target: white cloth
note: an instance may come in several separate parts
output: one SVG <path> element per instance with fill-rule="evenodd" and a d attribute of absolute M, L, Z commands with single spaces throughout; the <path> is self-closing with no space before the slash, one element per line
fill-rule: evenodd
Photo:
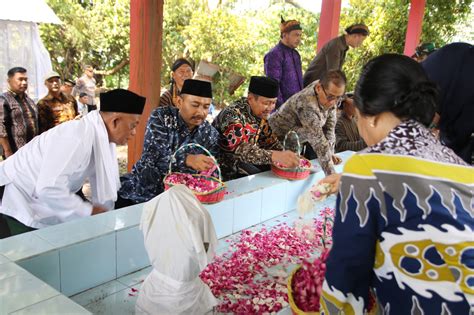
<path fill-rule="evenodd" d="M 79 120 L 70 121 L 59 125 L 36 137 L 26 145 L 21 148 L 13 155 L 0 164 L 0 185 L 6 185 L 0 212 L 15 218 L 26 225 L 35 228 L 41 228 L 73 219 L 90 215 L 92 210 L 92 205 L 75 194 L 82 186 L 87 177 L 91 183 L 93 204 L 102 206 L 111 210 L 117 197 L 117 191 L 120 186 L 118 166 L 115 145 L 109 142 L 105 125 L 98 111 L 94 111 Z"/>
<path fill-rule="evenodd" d="M 199 278 L 199 274 L 213 258 L 217 242 L 215 230 L 209 214 L 188 188 L 182 185 L 177 185 L 146 203 L 142 214 L 141 225 L 144 236 L 145 246 L 153 268 L 141 287 L 136 307 L 137 313 L 152 314 L 204 314 L 212 310 L 217 301 L 207 285 Z M 210 244 L 206 253 L 204 242 Z"/>
<path fill-rule="evenodd" d="M 3 43 L 0 47 L 0 73 L 5 75 L 9 69 L 18 66 L 24 67 L 27 71 L 28 77 L 28 95 L 35 101 L 46 95 L 48 91 L 44 84 L 44 76 L 52 70 L 51 57 L 42 42 L 39 33 L 38 25 L 33 22 L 12 21 L 0 20 L 0 42 Z M 7 90 L 8 85 L 5 79 L 0 83 L 2 92 Z M 0 6 L 0 12 L 4 13 L 2 4 Z"/>

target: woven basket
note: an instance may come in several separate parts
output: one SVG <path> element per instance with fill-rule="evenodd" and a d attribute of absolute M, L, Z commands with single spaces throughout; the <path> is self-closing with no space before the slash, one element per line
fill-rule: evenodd
<path fill-rule="evenodd" d="M 299 308 L 296 304 L 293 297 L 292 286 L 292 282 L 293 278 L 296 273 L 301 267 L 302 266 L 297 266 L 291 273 L 287 283 L 288 299 L 292 314 L 297 315 L 317 315 L 320 313 L 318 312 L 305 312 L 300 309 Z"/>
<path fill-rule="evenodd" d="M 219 185 L 214 189 L 210 191 L 204 192 L 199 192 L 192 190 L 197 199 L 202 203 L 209 204 L 220 202 L 224 198 L 226 191 L 226 186 L 224 182 L 222 182 L 221 175 L 221 171 L 219 166 L 213 155 L 205 148 L 198 144 L 190 143 L 191 144 L 186 144 L 177 149 L 170 160 L 169 168 L 168 173 L 163 180 L 166 191 L 173 186 L 175 185 L 167 181 L 171 174 L 175 174 L 179 175 L 185 173 L 172 172 L 172 164 L 175 160 L 176 154 L 183 149 L 189 147 L 197 147 L 201 149 L 209 156 L 213 159 L 216 166 L 217 177 L 207 175 L 197 174 L 192 174 L 193 177 L 203 179 L 207 181 L 217 182 Z"/>
<path fill-rule="evenodd" d="M 280 167 L 272 163 L 271 169 L 273 173 L 279 177 L 291 180 L 299 180 L 306 179 L 310 175 L 310 171 L 312 167 L 312 163 L 305 158 L 300 158 L 305 160 L 309 163 L 309 167 L 301 167 L 299 166 L 295 168 L 288 168 Z M 294 134 L 296 136 L 298 151 L 299 155 L 301 151 L 301 147 L 298 136 L 296 132 L 291 130 L 285 136 L 283 143 L 283 147 L 286 148 L 286 144 L 287 138 L 290 133 Z"/>
<path fill-rule="evenodd" d="M 289 304 L 293 315 L 318 315 L 321 313 L 319 312 L 306 312 L 301 310 L 296 304 L 293 297 L 292 287 L 292 283 L 294 275 L 296 274 L 301 267 L 301 265 L 299 265 L 292 271 L 289 278 L 287 282 L 287 288 L 288 302 Z M 367 312 L 364 314 L 369 315 L 376 315 L 377 307 L 376 305 L 373 305 L 371 309 Z M 369 295 L 372 295 L 372 298 L 375 298 L 373 292 L 369 290 Z"/>

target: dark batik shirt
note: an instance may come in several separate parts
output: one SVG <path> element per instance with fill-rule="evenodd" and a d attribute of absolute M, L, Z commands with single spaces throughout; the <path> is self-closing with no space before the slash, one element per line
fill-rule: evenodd
<path fill-rule="evenodd" d="M 158 106 L 172 106 L 176 107 L 177 103 L 177 98 L 180 94 L 180 92 L 178 88 L 177 88 L 175 84 L 171 84 L 170 88 L 162 93 L 160 97 L 160 100 Z"/>
<path fill-rule="evenodd" d="M 77 102 L 72 96 L 68 96 L 61 92 L 57 98 L 49 94 L 38 102 L 39 120 L 39 128 L 41 133 L 50 129 L 66 121 L 72 120 L 78 115 Z"/>
<path fill-rule="evenodd" d="M 161 94 L 159 104 L 158 106 L 175 106 L 175 104 L 173 102 L 173 97 L 172 92 L 171 90 L 167 90 Z"/>
<path fill-rule="evenodd" d="M 122 186 L 119 191 L 119 195 L 123 198 L 138 202 L 146 202 L 164 191 L 164 187 L 163 180 L 168 172 L 169 164 L 171 158 L 178 148 L 185 144 L 192 143 L 197 143 L 209 150 L 218 159 L 218 131 L 206 121 L 202 124 L 191 131 L 189 129 L 184 121 L 180 116 L 177 108 L 167 106 L 155 109 L 152 113 L 148 121 L 145 134 L 144 146 L 141 158 L 132 168 L 132 172 L 124 176 L 122 182 Z M 173 172 L 195 173 L 195 171 L 185 165 L 185 159 L 187 154 L 205 154 L 200 148 L 191 148 L 180 152 L 176 157 L 176 161 L 173 165 Z"/>
<path fill-rule="evenodd" d="M 279 89 L 277 103 L 277 108 L 293 95 L 302 90 L 303 88 L 302 68 L 300 55 L 297 50 L 286 46 L 280 42 L 264 56 L 264 69 L 266 76 L 275 79 L 279 82 Z"/>
<path fill-rule="evenodd" d="M 336 152 L 340 152 L 348 150 L 353 151 L 359 151 L 366 147 L 364 140 L 360 137 L 355 119 L 347 117 L 347 116 L 343 111 L 337 121 L 335 129 L 336 140 L 335 149 Z"/>
<path fill-rule="evenodd" d="M 8 91 L 0 95 L 0 138 L 7 138 L 11 149 L 13 153 L 30 141 L 38 134 L 38 113 L 36 104 L 25 93 L 21 96 L 11 91 Z"/>
<path fill-rule="evenodd" d="M 248 163 L 258 165 L 270 165 L 272 162 L 271 158 L 272 154 L 271 150 L 281 150 L 283 149 L 279 141 L 272 133 L 272 131 L 267 121 L 253 115 L 246 98 L 242 98 L 230 106 L 221 111 L 212 124 L 218 130 L 220 135 L 219 142 L 221 153 L 220 165 L 226 179 L 230 179 L 238 177 L 239 172 L 238 167 L 238 162 Z"/>

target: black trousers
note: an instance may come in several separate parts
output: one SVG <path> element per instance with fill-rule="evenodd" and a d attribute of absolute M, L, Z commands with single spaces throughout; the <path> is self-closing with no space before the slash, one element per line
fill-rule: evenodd
<path fill-rule="evenodd" d="M 0 214 L 0 239 L 3 239 L 11 236 L 11 232 L 10 230 L 7 222 L 3 215 L 4 214 Z"/>
<path fill-rule="evenodd" d="M 94 110 L 97 110 L 97 106 L 95 105 L 87 105 L 88 112 L 90 112 Z"/>
<path fill-rule="evenodd" d="M 130 206 L 137 204 L 138 203 L 132 200 L 123 198 L 118 195 L 118 198 L 116 202 L 115 201 L 114 209 L 118 209 Z"/>
<path fill-rule="evenodd" d="M 6 238 L 12 236 L 28 232 L 36 230 L 36 229 L 25 225 L 14 218 L 4 214 L 0 214 L 0 239 Z"/>

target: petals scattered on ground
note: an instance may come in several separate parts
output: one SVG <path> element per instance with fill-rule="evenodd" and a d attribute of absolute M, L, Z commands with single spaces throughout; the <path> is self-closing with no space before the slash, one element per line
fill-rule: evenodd
<path fill-rule="evenodd" d="M 256 232 L 244 230 L 235 240 L 231 241 L 229 251 L 217 258 L 201 272 L 201 279 L 208 284 L 213 293 L 221 302 L 216 310 L 224 313 L 247 314 L 260 314 L 277 312 L 288 305 L 287 291 L 288 269 L 308 259 L 318 257 L 322 251 L 324 245 L 329 246 L 331 242 L 332 225 L 334 210 L 326 207 L 320 213 L 318 218 L 305 221 L 300 220 L 292 227 L 282 223 L 272 228 L 264 227 Z"/>

